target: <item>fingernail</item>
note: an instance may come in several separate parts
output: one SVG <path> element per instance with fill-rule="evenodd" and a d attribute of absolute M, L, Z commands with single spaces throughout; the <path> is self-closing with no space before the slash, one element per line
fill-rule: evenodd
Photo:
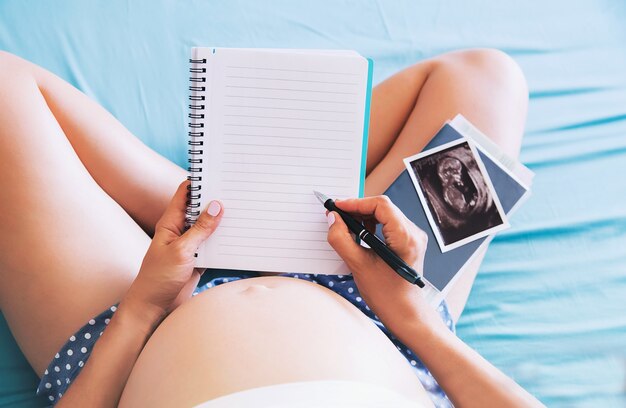
<path fill-rule="evenodd" d="M 214 217 L 216 216 L 220 213 L 221 207 L 220 203 L 217 201 L 212 201 L 209 205 L 207 210 L 208 214 Z"/>
<path fill-rule="evenodd" d="M 335 216 L 333 212 L 330 212 L 327 217 L 328 227 L 332 226 L 335 221 Z"/>

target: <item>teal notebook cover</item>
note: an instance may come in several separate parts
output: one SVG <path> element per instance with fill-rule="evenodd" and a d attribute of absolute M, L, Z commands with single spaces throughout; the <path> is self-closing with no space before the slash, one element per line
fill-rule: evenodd
<path fill-rule="evenodd" d="M 366 174 L 367 151 L 368 147 L 368 143 L 371 103 L 372 85 L 373 77 L 373 67 L 374 63 L 372 59 L 367 58 L 368 66 L 368 70 L 367 87 L 365 104 L 364 115 L 363 138 L 361 165 L 361 177 L 359 191 L 359 197 L 364 197 L 364 189 Z"/>

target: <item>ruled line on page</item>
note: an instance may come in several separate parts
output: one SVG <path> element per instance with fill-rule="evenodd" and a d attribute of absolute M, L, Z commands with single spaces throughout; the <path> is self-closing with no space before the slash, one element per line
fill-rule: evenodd
<path fill-rule="evenodd" d="M 263 203 L 280 203 L 293 204 L 310 205 L 314 205 L 318 206 L 321 204 L 318 202 L 300 202 L 296 201 L 274 200 L 268 200 L 250 199 L 246 199 L 238 197 L 232 197 L 234 198 L 226 197 L 221 198 L 224 200 L 243 201 Z"/>
<path fill-rule="evenodd" d="M 263 184 L 282 185 L 286 185 L 297 186 L 302 187 L 302 183 L 277 182 L 263 181 L 240 180 L 226 179 L 221 180 L 227 182 L 246 183 Z M 350 186 L 336 185 L 329 185 L 325 184 L 311 183 L 319 187 L 323 187 L 340 188 L 344 187 L 346 188 Z"/>
<path fill-rule="evenodd" d="M 280 100 L 284 101 L 301 102 L 312 102 L 329 103 L 333 103 L 347 105 L 355 105 L 356 102 L 345 101 L 327 100 L 306 99 L 296 98 L 274 97 L 265 96 L 247 95 L 228 95 L 228 94 L 224 97 L 231 97 L 242 98 L 257 99 Z"/>
<path fill-rule="evenodd" d="M 337 158 L 325 156 L 320 156 L 300 155 L 278 154 L 253 153 L 243 152 L 228 152 L 224 151 L 223 154 L 240 155 L 252 156 L 275 157 L 281 157 L 298 158 L 321 159 L 333 160 L 350 161 L 350 158 Z"/>
<path fill-rule="evenodd" d="M 314 128 L 304 127 L 306 128 L 298 127 L 276 126 L 269 125 L 245 124 L 228 123 L 224 123 L 224 126 L 239 126 L 243 127 L 264 128 L 286 129 L 295 130 L 320 131 L 323 132 L 336 132 L 353 133 L 353 130 L 329 129 L 324 129 Z"/>
<path fill-rule="evenodd" d="M 224 133 L 225 136 L 235 136 L 252 137 L 275 138 L 284 139 L 288 139 L 292 140 L 295 138 L 292 136 L 266 135 L 254 134 L 244 133 Z M 305 137 L 298 135 L 298 139 L 307 140 L 323 141 L 342 142 L 349 142 L 353 140 L 351 139 L 326 138 L 309 137 Z"/>
<path fill-rule="evenodd" d="M 232 75 L 225 75 L 226 78 L 248 79 L 259 80 L 267 80 L 289 82 L 294 82 L 315 83 L 319 83 L 337 85 L 347 85 L 351 86 L 358 85 L 358 83 L 354 82 L 325 81 L 289 78 L 269 77 L 240 76 Z"/>
<path fill-rule="evenodd" d="M 246 257 L 260 257 L 264 258 L 287 259 L 296 259 L 307 260 L 326 261 L 343 262 L 339 259 L 326 259 L 318 257 L 310 257 L 290 256 L 280 255 L 282 256 L 270 255 L 246 254 Z M 232 255 L 241 256 L 241 253 L 224 252 L 220 251 L 219 254 L 222 255 Z M 333 250 L 332 253 L 336 253 Z"/>
<path fill-rule="evenodd" d="M 315 187 L 327 187 L 333 190 L 329 191 L 335 193 L 334 196 L 338 198 L 345 197 L 349 197 L 351 193 L 344 193 L 343 190 L 347 190 L 350 188 L 347 186 L 323 186 L 319 184 L 316 184 Z M 241 192 L 248 191 L 252 193 L 271 193 L 263 189 L 263 187 L 257 185 L 264 183 L 260 182 L 252 182 L 260 188 L 260 190 L 237 190 Z M 297 185 L 305 188 L 307 193 L 314 191 L 308 187 L 312 186 L 305 186 Z M 236 199 L 234 200 L 241 199 L 239 200 L 251 201 L 247 198 L 241 198 L 233 197 L 235 198 L 230 198 L 231 200 Z M 263 202 L 267 200 L 257 200 L 260 202 Z M 227 189 L 223 188 L 222 191 L 228 191 Z M 308 193 L 303 195 L 309 195 Z M 278 202 L 283 202 L 281 201 L 275 201 Z M 240 185 L 236 187 L 241 187 Z"/>
<path fill-rule="evenodd" d="M 350 170 L 350 167 L 323 166 L 310 165 L 300 164 L 269 163 L 265 163 L 246 161 L 245 164 L 248 165 L 257 165 L 274 166 L 297 167 L 320 168 L 328 169 L 343 170 Z M 222 161 L 221 164 L 233 164 L 240 165 L 243 163 L 236 161 Z"/>
<path fill-rule="evenodd" d="M 265 236 L 259 236 L 251 237 L 248 235 L 221 234 L 220 237 L 225 238 L 240 238 L 244 239 L 265 240 L 275 241 L 278 240 L 294 241 L 311 242 L 318 242 L 327 243 L 327 239 L 314 239 L 296 238 L 292 237 L 286 238 L 271 237 Z"/>
<path fill-rule="evenodd" d="M 317 251 L 332 252 L 336 252 L 331 248 L 322 248 L 324 249 L 317 248 L 307 248 L 297 247 L 279 246 L 281 245 L 273 246 L 263 245 L 241 244 L 234 244 L 220 243 L 219 245 L 222 247 L 236 247 L 253 248 L 270 249 L 274 249 L 281 250 L 290 249 L 306 251 Z"/>
<path fill-rule="evenodd" d="M 335 110 L 313 109 L 294 108 L 282 107 L 273 107 L 253 105 L 243 105 L 229 104 L 225 104 L 224 107 L 239 107 L 243 108 L 266 109 L 270 109 L 292 111 L 317 112 L 322 113 L 326 113 L 349 114 L 354 114 L 356 111 L 339 111 Z"/>
<path fill-rule="evenodd" d="M 327 228 L 324 230 L 297 229 L 276 228 L 266 227 L 260 228 L 245 226 L 229 226 L 226 225 L 218 227 L 222 230 L 225 229 L 235 229 L 254 230 L 271 231 L 294 232 L 322 232 L 327 233 Z"/>
<path fill-rule="evenodd" d="M 269 147 L 276 148 L 274 147 L 283 148 L 294 148 L 299 150 L 302 149 L 322 150 L 329 151 L 353 151 L 354 149 L 339 148 L 331 147 L 324 147 L 302 146 L 293 145 L 271 144 L 258 144 L 250 143 L 228 142 L 224 142 L 223 145 L 244 146 Z"/>
<path fill-rule="evenodd" d="M 283 191 L 259 190 L 245 189 L 223 188 L 222 191 L 233 191 L 237 192 L 256 193 L 280 194 L 293 195 L 307 196 L 311 196 L 313 191 L 305 193 L 303 192 Z"/>
<path fill-rule="evenodd" d="M 276 212 L 276 210 L 274 209 L 258 209 L 250 208 L 234 207 L 230 206 L 229 205 L 228 210 L 239 210 L 247 212 L 253 211 L 256 212 Z M 301 214 L 318 214 L 321 212 L 319 211 L 306 211 L 290 210 L 290 213 Z"/>
<path fill-rule="evenodd" d="M 354 120 L 336 120 L 324 119 L 314 118 L 316 119 L 308 118 L 285 117 L 273 116 L 250 115 L 246 114 L 224 114 L 225 117 L 240 117 L 244 118 L 267 119 L 276 119 L 287 120 L 302 121 L 321 122 L 344 123 L 354 123 Z"/>
<path fill-rule="evenodd" d="M 352 179 L 352 177 L 344 176 L 340 176 L 332 175 L 334 176 L 320 175 L 306 175 L 299 173 L 286 173 L 282 172 L 278 173 L 274 172 L 247 171 L 240 170 L 222 170 L 222 173 L 239 174 L 261 174 L 265 175 L 288 176 L 298 176 L 315 177 L 319 177 L 337 179 Z"/>
<path fill-rule="evenodd" d="M 298 220 L 288 219 L 282 218 L 276 219 L 270 218 L 252 217 L 248 217 L 238 216 L 236 217 L 224 215 L 222 217 L 223 219 L 246 220 L 262 221 L 281 222 L 288 222 L 290 223 L 295 222 L 299 223 L 318 224 L 327 224 L 327 221 L 320 221 Z"/>
<path fill-rule="evenodd" d="M 231 191 L 249 193 L 279 194 L 289 195 L 304 196 L 308 197 L 313 195 L 312 190 L 308 192 L 300 193 L 302 192 L 289 192 L 281 191 L 259 190 L 223 188 L 222 191 Z M 337 199 L 345 199 L 349 197 L 346 195 L 341 195 L 335 194 L 327 191 L 326 194 Z M 246 210 L 265 211 L 271 211 L 273 210 L 259 209 L 250 208 L 246 208 L 228 207 L 234 209 Z"/>
<path fill-rule="evenodd" d="M 227 195 L 221 198 L 223 200 L 231 200 L 235 202 L 240 201 L 248 202 L 269 203 L 280 203 L 299 204 L 303 202 L 293 202 L 282 200 L 276 201 L 272 200 L 250 199 L 244 198 L 239 197 L 241 196 L 233 197 L 228 197 Z M 268 191 L 250 190 L 238 190 L 236 191 L 247 193 L 277 194 L 288 194 L 280 192 L 280 193 Z M 271 210 L 248 208 L 242 208 L 228 207 L 235 209 L 251 211 L 273 211 Z M 338 199 L 345 199 L 350 197 L 346 195 L 338 195 L 329 193 L 329 195 Z M 319 211 L 315 212 L 301 211 L 297 211 L 289 210 L 292 212 L 300 212 L 304 213 L 315 214 L 319 213 Z M 303 193 L 302 196 L 309 196 L 309 193 Z M 231 191 L 233 190 L 223 189 L 223 191 Z M 292 193 L 295 195 L 297 193 Z"/>
<path fill-rule="evenodd" d="M 226 68 L 250 69 L 259 70 L 277 71 L 296 72 L 308 73 L 331 74 L 352 76 L 356 76 L 359 74 L 343 72 L 326 71 L 304 70 L 281 68 L 260 67 L 254 66 L 243 66 L 227 65 Z"/>
<path fill-rule="evenodd" d="M 239 89 L 254 89 L 263 90 L 282 91 L 301 92 L 320 93 L 327 94 L 348 95 L 357 95 L 357 92 L 332 91 L 322 90 L 295 89 L 291 88 L 262 87 L 254 86 L 232 85 L 224 85 L 228 88 Z"/>

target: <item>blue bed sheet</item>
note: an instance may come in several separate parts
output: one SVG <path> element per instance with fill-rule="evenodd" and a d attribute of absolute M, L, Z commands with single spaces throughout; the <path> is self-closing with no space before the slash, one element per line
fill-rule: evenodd
<path fill-rule="evenodd" d="M 619 1 L 483 1 L 335 0 L 299 1 L 106 1 L 16 1 L 0 1 L 0 47 L 50 69 L 101 103 L 147 144 L 183 166 L 186 158 L 185 133 L 188 51 L 194 45 L 354 49 L 375 60 L 375 83 L 417 61 L 457 48 L 492 47 L 504 50 L 518 60 L 528 79 L 531 98 L 527 132 L 520 157 L 536 174 L 533 196 L 512 220 L 513 228 L 499 235 L 491 245 L 458 328 L 459 336 L 548 405 L 555 407 L 624 406 L 626 354 L 626 204 L 626 3 Z M 33 397 L 36 380 L 1 319 L 0 324 L 0 405 L 41 406 L 43 402 Z"/>

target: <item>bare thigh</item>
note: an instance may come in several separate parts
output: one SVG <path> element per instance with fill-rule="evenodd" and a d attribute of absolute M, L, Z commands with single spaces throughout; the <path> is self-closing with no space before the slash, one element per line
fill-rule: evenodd
<path fill-rule="evenodd" d="M 450 53 L 416 64 L 394 75 L 377 86 L 372 94 L 370 138 L 367 161 L 366 195 L 381 195 L 404 170 L 403 158 L 420 152 L 445 122 L 460 113 L 466 117 L 512 157 L 518 157 L 526 119 L 528 95 L 524 77 L 520 69 L 512 59 L 501 52 L 493 50 L 470 50 Z M 476 260 L 451 291 L 447 299 L 454 317 L 458 318 L 462 312 L 483 254 Z"/>
<path fill-rule="evenodd" d="M 184 172 L 172 171 L 173 165 L 157 166 L 161 161 L 100 107 L 65 82 L 40 68 L 5 53 L 0 53 L 0 189 L 0 307 L 17 342 L 39 376 L 68 337 L 92 317 L 121 299 L 136 275 L 150 240 L 137 221 L 148 231 L 159 216 L 178 182 L 184 180 Z M 150 171 L 171 173 L 172 182 L 154 182 L 151 193 L 144 195 L 136 180 Z M 129 160 L 134 155 L 139 159 L 137 163 Z"/>

